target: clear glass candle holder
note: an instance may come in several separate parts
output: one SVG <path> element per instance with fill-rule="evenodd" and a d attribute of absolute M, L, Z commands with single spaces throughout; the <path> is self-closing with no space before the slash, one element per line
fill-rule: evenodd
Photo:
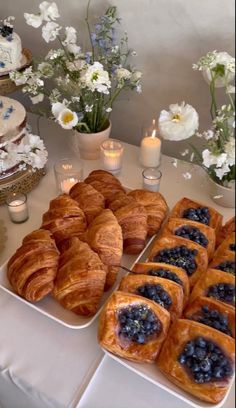
<path fill-rule="evenodd" d="M 102 143 L 100 147 L 101 151 L 101 157 L 103 168 L 113 174 L 115 174 L 119 173 L 122 167 L 122 161 L 123 153 L 124 149 L 122 143 L 114 139 L 107 139 Z"/>
<path fill-rule="evenodd" d="M 155 192 L 158 192 L 160 188 L 160 185 L 162 176 L 162 172 L 156 168 L 148 168 L 144 170 L 143 170 L 142 174 L 143 180 L 143 189 Z"/>
<path fill-rule="evenodd" d="M 78 159 L 68 158 L 64 158 L 59 161 L 54 165 L 54 169 L 55 177 L 57 188 L 59 193 L 62 193 L 69 194 L 70 189 L 77 183 L 82 181 L 83 179 L 83 165 L 82 161 Z"/>
<path fill-rule="evenodd" d="M 17 223 L 22 223 L 26 221 L 29 218 L 27 200 L 27 196 L 23 193 L 11 193 L 6 197 L 6 202 L 10 218 L 12 222 Z"/>

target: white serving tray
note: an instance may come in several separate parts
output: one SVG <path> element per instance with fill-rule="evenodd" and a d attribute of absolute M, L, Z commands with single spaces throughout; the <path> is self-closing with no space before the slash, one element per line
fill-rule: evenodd
<path fill-rule="evenodd" d="M 174 384 L 165 377 L 158 368 L 156 364 L 140 363 L 142 364 L 132 362 L 119 357 L 114 355 L 103 349 L 104 353 L 108 356 L 124 366 L 135 373 L 162 389 L 163 389 L 172 395 L 187 403 L 191 406 L 195 408 L 219 408 L 223 406 L 229 394 L 234 381 L 235 375 L 232 379 L 230 385 L 226 394 L 224 398 L 221 402 L 217 404 L 213 404 L 202 401 L 181 389 Z"/>
<path fill-rule="evenodd" d="M 52 296 L 48 295 L 42 300 L 36 303 L 32 303 L 24 299 L 15 293 L 8 280 L 7 275 L 7 261 L 0 269 L 0 288 L 21 302 L 27 305 L 33 309 L 41 313 L 51 319 L 69 328 L 74 329 L 82 329 L 86 328 L 92 324 L 99 314 L 104 304 L 113 291 L 116 290 L 121 279 L 127 272 L 124 270 L 120 269 L 116 283 L 109 291 L 105 292 L 102 298 L 99 309 L 95 315 L 91 317 L 80 316 L 70 311 L 63 308 Z M 123 256 L 121 261 L 121 265 L 126 267 L 130 269 L 134 263 L 144 258 L 145 258 L 147 249 L 155 237 L 154 235 L 148 242 L 146 246 L 142 252 L 138 256 L 124 255 Z"/>

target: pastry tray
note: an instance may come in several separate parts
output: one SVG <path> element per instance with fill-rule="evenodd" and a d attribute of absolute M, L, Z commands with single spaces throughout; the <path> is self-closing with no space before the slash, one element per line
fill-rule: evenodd
<path fill-rule="evenodd" d="M 74 329 L 84 329 L 92 324 L 99 314 L 104 304 L 113 291 L 117 289 L 119 282 L 123 276 L 127 273 L 125 270 L 120 269 L 116 283 L 109 291 L 105 292 L 102 298 L 99 309 L 95 315 L 91 317 L 80 316 L 70 311 L 63 308 L 52 296 L 48 295 L 42 300 L 36 303 L 32 303 L 24 299 L 15 293 L 8 280 L 7 275 L 7 261 L 0 269 L 0 288 L 16 299 L 51 319 L 69 328 Z M 127 268 L 132 268 L 132 265 L 138 261 L 145 258 L 147 249 L 151 243 L 155 236 L 148 241 L 146 246 L 142 252 L 137 257 L 129 255 L 124 254 L 121 261 L 121 265 Z"/>

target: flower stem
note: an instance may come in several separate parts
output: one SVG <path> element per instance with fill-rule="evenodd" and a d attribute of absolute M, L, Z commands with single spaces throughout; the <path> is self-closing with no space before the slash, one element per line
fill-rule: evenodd
<path fill-rule="evenodd" d="M 86 17 L 85 19 L 89 35 L 92 51 L 92 58 L 94 62 L 94 60 L 95 52 L 93 44 L 91 31 L 89 21 L 89 11 L 91 0 L 88 0 L 87 6 Z"/>
<path fill-rule="evenodd" d="M 210 84 L 211 103 L 211 106 L 210 110 L 212 121 L 217 115 L 217 107 L 215 95 L 215 76 L 212 75 L 212 78 Z"/>

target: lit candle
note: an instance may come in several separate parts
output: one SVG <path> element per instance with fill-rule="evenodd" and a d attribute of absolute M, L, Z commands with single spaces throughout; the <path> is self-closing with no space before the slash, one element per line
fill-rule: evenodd
<path fill-rule="evenodd" d="M 161 141 L 160 139 L 156 137 L 156 129 L 154 128 L 151 135 L 149 137 L 148 135 L 143 138 L 141 142 L 141 153 L 140 158 L 141 164 L 145 167 L 157 167 L 160 165 L 161 151 Z M 153 120 L 153 126 L 155 126 L 155 120 Z"/>
<path fill-rule="evenodd" d="M 61 183 L 61 192 L 67 194 L 69 194 L 70 189 L 78 182 L 78 179 L 74 178 L 70 178 L 63 180 Z"/>
<path fill-rule="evenodd" d="M 20 194 L 14 193 L 9 196 L 8 197 L 6 202 L 8 206 L 8 209 L 11 220 L 16 223 L 21 223 L 27 220 L 28 219 L 28 215 L 27 198 L 24 194 Z"/>
<path fill-rule="evenodd" d="M 159 191 L 162 174 L 157 168 L 147 168 L 142 172 L 143 178 L 143 188 L 150 191 L 157 192 Z"/>
<path fill-rule="evenodd" d="M 104 169 L 109 171 L 113 173 L 116 173 L 120 171 L 122 164 L 123 147 L 121 143 L 117 141 L 112 139 L 109 139 L 104 141 L 101 145 L 101 150 L 103 165 Z"/>

